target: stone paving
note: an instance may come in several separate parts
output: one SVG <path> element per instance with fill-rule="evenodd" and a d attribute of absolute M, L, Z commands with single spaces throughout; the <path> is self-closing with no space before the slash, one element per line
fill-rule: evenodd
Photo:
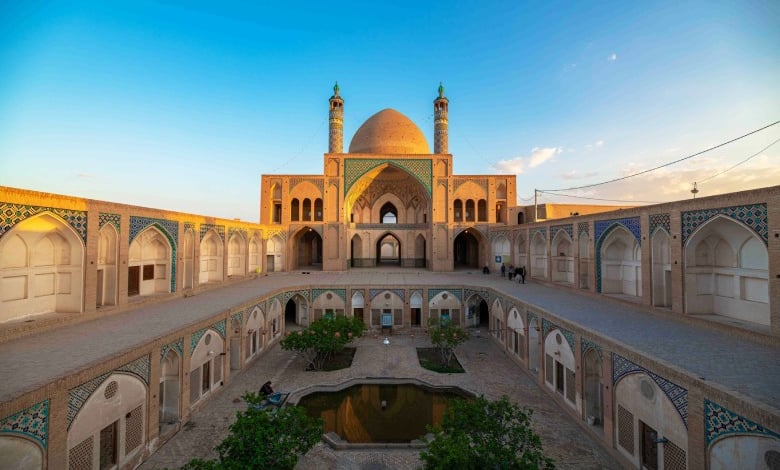
<path fill-rule="evenodd" d="M 540 389 L 531 376 L 509 359 L 483 332 L 458 348 L 457 357 L 467 372 L 463 374 L 440 374 L 420 368 L 415 348 L 431 346 L 426 336 L 420 335 L 392 335 L 390 345 L 383 345 L 381 337 L 366 336 L 356 342 L 357 350 L 351 368 L 330 372 L 303 372 L 303 360 L 275 345 L 237 377 L 201 411 L 193 415 L 188 425 L 164 445 L 141 466 L 142 470 L 179 467 L 194 457 L 215 458 L 213 448 L 224 438 L 236 412 L 247 406 L 238 398 L 247 390 L 257 391 L 266 380 L 272 380 L 276 390 L 296 391 L 314 384 L 339 384 L 351 378 L 379 377 L 417 378 L 433 384 L 455 385 L 492 399 L 506 395 L 516 402 L 532 408 L 534 428 L 541 437 L 545 453 L 556 460 L 557 467 L 564 469 L 616 469 L 620 467 L 607 451 Z M 410 449 L 376 450 L 334 450 L 321 442 L 300 460 L 297 468 L 304 469 L 405 469 L 420 467 L 418 451 Z"/>

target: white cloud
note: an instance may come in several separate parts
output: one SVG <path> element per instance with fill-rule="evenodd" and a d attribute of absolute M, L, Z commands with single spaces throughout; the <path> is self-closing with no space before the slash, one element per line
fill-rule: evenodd
<path fill-rule="evenodd" d="M 604 145 L 604 141 L 603 140 L 599 140 L 594 143 L 595 147 L 602 147 Z"/>
<path fill-rule="evenodd" d="M 571 170 L 562 174 L 561 177 L 565 180 L 574 180 L 592 177 L 598 175 L 598 172 L 594 171 L 588 172 L 581 174 L 575 170 Z"/>
<path fill-rule="evenodd" d="M 617 60 L 617 54 L 613 52 L 613 53 L 610 54 L 607 59 L 608 61 L 613 62 Z"/>
<path fill-rule="evenodd" d="M 527 156 L 516 157 L 508 160 L 502 160 L 492 165 L 494 169 L 501 173 L 519 174 L 523 173 L 526 168 L 534 168 L 539 166 L 546 162 L 558 154 L 562 152 L 562 148 L 558 147 L 546 148 L 541 148 L 537 147 L 532 149 L 531 154 Z"/>

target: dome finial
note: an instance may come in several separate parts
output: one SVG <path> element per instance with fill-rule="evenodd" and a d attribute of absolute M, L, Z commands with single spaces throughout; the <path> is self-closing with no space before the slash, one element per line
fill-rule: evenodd
<path fill-rule="evenodd" d="M 336 81 L 333 88 L 334 92 L 334 96 L 339 96 L 340 88 L 337 81 Z"/>
<path fill-rule="evenodd" d="M 438 88 L 439 97 L 442 98 L 444 97 L 444 89 L 443 84 L 441 81 L 440 84 Z"/>

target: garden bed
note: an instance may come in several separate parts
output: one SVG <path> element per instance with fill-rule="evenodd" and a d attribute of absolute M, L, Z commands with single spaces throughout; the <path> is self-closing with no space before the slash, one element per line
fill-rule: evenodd
<path fill-rule="evenodd" d="M 350 368 L 357 348 L 346 347 L 340 351 L 336 352 L 329 360 L 324 363 L 322 371 L 332 371 Z M 308 371 L 314 370 L 309 367 Z"/>
<path fill-rule="evenodd" d="M 422 367 L 428 370 L 441 373 L 464 373 L 465 371 L 459 362 L 456 356 L 454 355 L 449 365 L 443 364 L 441 356 L 437 348 L 417 348 L 417 353 L 419 362 Z"/>

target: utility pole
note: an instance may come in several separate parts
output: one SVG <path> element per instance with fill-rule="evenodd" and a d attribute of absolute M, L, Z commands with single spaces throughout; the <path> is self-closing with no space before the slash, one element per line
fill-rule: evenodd
<path fill-rule="evenodd" d="M 537 222 L 538 218 L 538 191 L 535 187 L 534 194 L 534 222 Z"/>

